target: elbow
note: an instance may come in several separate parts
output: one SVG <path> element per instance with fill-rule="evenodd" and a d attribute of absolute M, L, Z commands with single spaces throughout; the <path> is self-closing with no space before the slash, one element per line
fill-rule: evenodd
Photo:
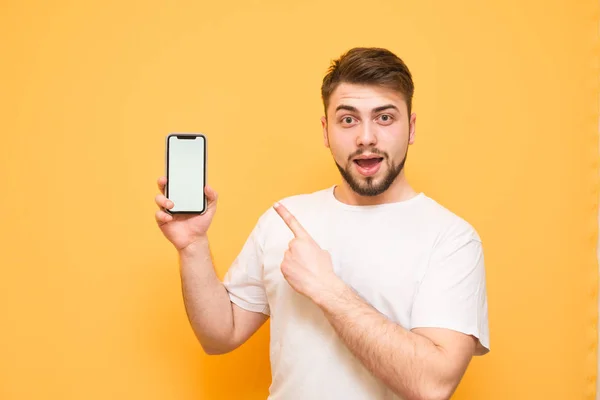
<path fill-rule="evenodd" d="M 450 400 L 451 397 L 454 391 L 453 387 L 445 385 L 433 385 L 422 389 L 419 394 L 415 398 L 415 400 Z"/>
<path fill-rule="evenodd" d="M 223 355 L 228 353 L 232 351 L 239 346 L 232 342 L 213 338 L 211 339 L 204 337 L 197 336 L 197 337 L 202 349 L 206 355 L 212 356 Z"/>
<path fill-rule="evenodd" d="M 406 391 L 395 391 L 398 396 L 405 399 L 410 400 L 450 400 L 452 395 L 454 391 L 453 387 L 441 385 L 427 385 L 417 389 L 412 392 L 412 394 L 407 395 Z"/>
<path fill-rule="evenodd" d="M 210 347 L 202 346 L 202 348 L 205 354 L 210 356 L 221 355 L 225 354 L 228 352 L 221 349 L 213 348 L 215 347 Z"/>
<path fill-rule="evenodd" d="M 206 335 L 201 332 L 194 331 L 195 336 L 202 349 L 206 355 L 212 356 L 223 355 L 229 353 L 235 349 L 239 346 L 231 337 L 225 340 L 226 334 L 214 335 Z"/>
<path fill-rule="evenodd" d="M 217 345 L 212 345 L 201 343 L 201 346 L 206 355 L 212 356 L 223 355 L 228 353 L 232 351 L 236 347 L 227 346 L 223 345 L 215 346 Z"/>

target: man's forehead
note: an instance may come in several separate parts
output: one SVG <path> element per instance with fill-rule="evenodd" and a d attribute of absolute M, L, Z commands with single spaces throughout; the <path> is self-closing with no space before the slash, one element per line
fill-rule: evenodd
<path fill-rule="evenodd" d="M 341 104 L 347 104 L 357 106 L 378 106 L 382 103 L 390 103 L 398 105 L 405 103 L 403 96 L 399 93 L 391 89 L 385 87 L 372 85 L 362 85 L 342 83 L 335 89 L 330 98 L 330 105 L 335 108 Z"/>

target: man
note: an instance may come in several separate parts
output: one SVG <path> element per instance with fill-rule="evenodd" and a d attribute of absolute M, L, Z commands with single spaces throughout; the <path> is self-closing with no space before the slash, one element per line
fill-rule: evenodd
<path fill-rule="evenodd" d="M 262 215 L 222 283 L 218 280 L 213 267 L 206 233 L 216 209 L 217 193 L 207 186 L 208 212 L 199 216 L 173 216 L 163 211 L 174 205 L 161 194 L 155 199 L 160 209 L 155 216 L 159 227 L 179 252 L 185 306 L 194 331 L 207 354 L 222 354 L 233 350 L 246 341 L 270 316 L 271 320 L 270 358 L 273 375 L 269 399 L 371 399 L 448 399 L 456 389 L 472 357 L 489 352 L 487 301 L 482 244 L 475 230 L 465 221 L 409 185 L 403 170 L 409 145 L 414 142 L 416 117 L 410 107 L 414 89 L 411 74 L 401 59 L 383 48 L 354 48 L 333 63 L 323 81 L 322 92 L 325 114 L 322 119 L 323 137 L 343 178 L 341 184 L 311 193 L 284 198 Z M 167 179 L 163 177 L 157 181 L 162 192 Z"/>

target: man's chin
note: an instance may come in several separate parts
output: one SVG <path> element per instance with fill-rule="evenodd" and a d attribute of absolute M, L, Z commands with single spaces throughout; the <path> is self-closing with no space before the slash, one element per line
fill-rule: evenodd
<path fill-rule="evenodd" d="M 371 176 L 365 176 L 352 166 L 346 165 L 346 168 L 342 168 L 337 162 L 335 163 L 342 176 L 354 192 L 362 196 L 377 196 L 387 191 L 403 170 L 406 161 L 408 148 L 404 157 L 397 167 L 392 163 L 387 163 L 380 168 Z"/>
<path fill-rule="evenodd" d="M 372 197 L 377 196 L 383 193 L 388 189 L 386 188 L 385 188 L 381 185 L 373 186 L 369 185 L 369 186 L 360 185 L 358 186 L 352 187 L 352 190 L 359 195 L 368 197 Z"/>
<path fill-rule="evenodd" d="M 376 196 L 385 192 L 387 189 L 383 183 L 383 178 L 376 175 L 369 177 L 365 177 L 360 175 L 357 177 L 353 175 L 351 181 L 347 181 L 352 190 L 356 193 L 362 196 Z"/>
<path fill-rule="evenodd" d="M 353 168 L 345 169 L 336 163 L 337 167 L 344 179 L 355 193 L 361 196 L 368 196 L 370 197 L 377 196 L 385 192 L 390 186 L 398 175 L 400 171 L 390 174 L 389 168 L 382 168 L 373 175 L 368 177 L 361 174 Z"/>

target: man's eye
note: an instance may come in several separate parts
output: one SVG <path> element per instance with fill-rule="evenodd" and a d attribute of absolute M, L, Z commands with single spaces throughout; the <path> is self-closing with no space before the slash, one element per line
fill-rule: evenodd
<path fill-rule="evenodd" d="M 393 119 L 392 115 L 384 114 L 379 117 L 379 119 L 383 122 L 387 123 L 389 122 L 391 123 Z"/>
<path fill-rule="evenodd" d="M 349 124 L 351 124 L 353 122 L 353 118 L 348 116 L 349 117 L 344 117 L 342 121 L 343 122 Z"/>

